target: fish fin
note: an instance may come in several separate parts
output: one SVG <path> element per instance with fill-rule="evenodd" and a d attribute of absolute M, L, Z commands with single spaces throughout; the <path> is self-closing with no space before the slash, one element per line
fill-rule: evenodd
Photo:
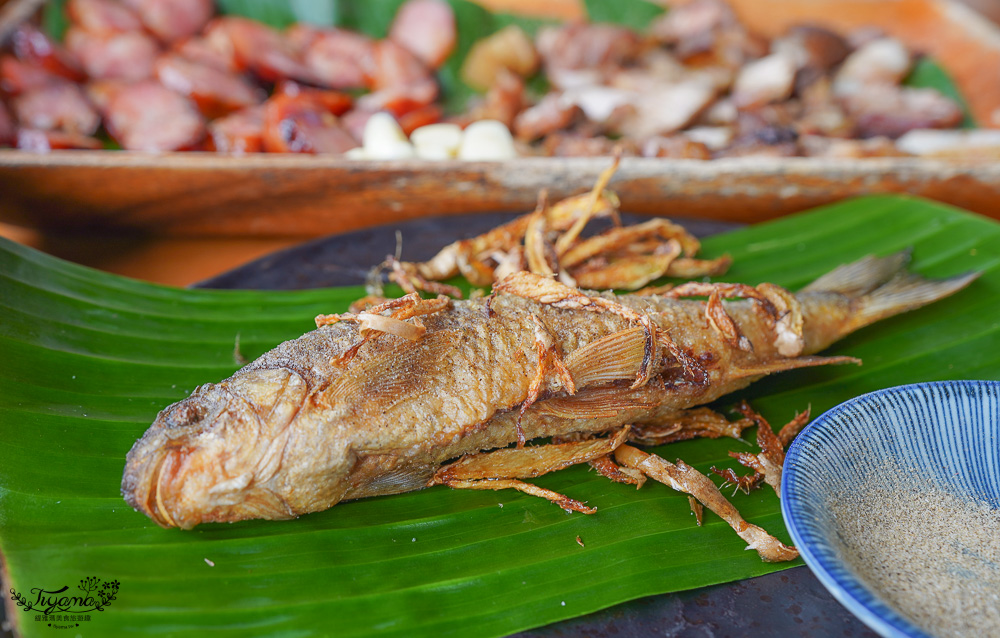
<path fill-rule="evenodd" d="M 532 273 L 522 271 L 511 274 L 494 286 L 494 294 L 504 293 L 514 295 L 540 303 L 566 309 L 583 309 L 594 312 L 609 312 L 641 326 L 644 332 L 644 353 L 642 365 L 631 387 L 638 388 L 647 384 L 652 377 L 658 351 L 657 340 L 662 339 L 668 351 L 685 369 L 695 370 L 699 368 L 698 363 L 685 353 L 652 323 L 650 316 L 642 314 L 618 301 L 601 296 L 590 296 L 579 290 L 554 280 Z"/>
<path fill-rule="evenodd" d="M 827 365 L 850 364 L 862 364 L 859 359 L 847 356 L 824 357 L 820 356 L 803 356 L 794 358 L 776 360 L 759 364 L 751 367 L 739 368 L 734 367 L 728 375 L 734 378 L 743 378 L 752 376 L 765 375 L 800 368 Z"/>
<path fill-rule="evenodd" d="M 868 294 L 891 279 L 899 273 L 904 271 L 911 258 L 912 250 L 908 249 L 885 257 L 866 256 L 854 262 L 842 265 L 815 280 L 798 292 L 837 292 L 853 298 Z"/>
<path fill-rule="evenodd" d="M 402 455 L 394 453 L 382 454 L 359 451 L 355 462 L 350 472 L 350 485 L 343 496 L 343 500 L 353 499 L 411 491 L 424 488 L 437 467 L 432 464 L 425 465 L 421 464 L 414 465 L 406 463 Z"/>
<path fill-rule="evenodd" d="M 565 358 L 565 365 L 578 388 L 602 384 L 621 379 L 634 379 L 640 370 L 644 360 L 646 344 L 646 337 L 643 327 L 639 326 L 617 332 L 597 340 L 575 350 Z"/>
<path fill-rule="evenodd" d="M 349 403 L 360 409 L 381 413 L 399 401 L 408 397 L 419 388 L 421 379 L 431 378 L 445 367 L 447 359 L 446 353 L 455 346 L 458 331 L 442 330 L 427 335 L 417 343 L 400 340 L 383 345 L 384 349 L 369 358 L 362 359 L 350 367 L 333 384 L 317 392 L 313 399 L 321 406 L 330 407 Z"/>
<path fill-rule="evenodd" d="M 499 479 L 517 479 L 532 478 L 574 465 L 588 462 L 596 458 L 606 456 L 626 440 L 630 428 L 626 426 L 610 437 L 562 443 L 503 449 L 463 456 L 457 461 L 443 467 L 436 472 L 428 485 L 444 484 L 460 480 Z"/>
<path fill-rule="evenodd" d="M 551 398 L 536 404 L 536 409 L 543 414 L 569 419 L 585 419 L 613 417 L 626 410 L 635 409 L 647 409 L 655 406 L 656 402 L 639 398 L 626 389 L 618 388 L 595 388 L 580 392 L 573 396 Z"/>
<path fill-rule="evenodd" d="M 731 422 L 723 415 L 705 406 L 683 410 L 655 421 L 634 424 L 629 438 L 631 442 L 648 446 L 659 445 L 696 438 L 719 438 L 725 436 L 740 440 L 743 430 L 753 424 L 751 420 L 746 418 Z"/>
<path fill-rule="evenodd" d="M 588 506 L 581 502 L 554 491 L 514 479 L 483 479 L 481 480 L 449 480 L 443 483 L 454 489 L 467 489 L 490 490 L 514 489 L 530 495 L 544 498 L 568 511 L 575 511 L 587 514 L 595 514 L 597 509 Z"/>
<path fill-rule="evenodd" d="M 853 301 L 851 318 L 844 332 L 848 333 L 886 318 L 924 306 L 953 294 L 964 288 L 980 276 L 982 272 L 972 272 L 945 279 L 930 280 L 908 272 L 902 272 L 877 288 Z"/>

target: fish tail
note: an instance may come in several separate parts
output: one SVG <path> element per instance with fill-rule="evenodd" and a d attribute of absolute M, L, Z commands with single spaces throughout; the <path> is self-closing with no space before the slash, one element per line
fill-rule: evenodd
<path fill-rule="evenodd" d="M 906 272 L 906 267 L 911 259 L 912 249 L 907 249 L 885 257 L 866 256 L 854 262 L 842 265 L 820 277 L 804 288 L 799 292 L 832 292 L 839 293 L 851 298 L 857 298 L 870 293 L 884 285 L 898 275 Z"/>
<path fill-rule="evenodd" d="M 980 276 L 982 272 L 972 272 L 944 279 L 931 280 L 907 271 L 906 267 L 910 260 L 911 250 L 906 250 L 884 257 L 867 256 L 855 262 L 841 266 L 821 277 L 805 288 L 804 292 L 833 292 L 843 294 L 851 299 L 851 316 L 842 334 L 849 333 L 883 319 L 924 306 L 958 292 Z"/>

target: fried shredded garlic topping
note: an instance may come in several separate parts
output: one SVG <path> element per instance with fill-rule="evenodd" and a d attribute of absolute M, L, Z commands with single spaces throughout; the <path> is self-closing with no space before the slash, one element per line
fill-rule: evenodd
<path fill-rule="evenodd" d="M 603 172 L 590 192 L 568 198 L 550 205 L 543 191 L 535 210 L 476 237 L 455 242 L 447 246 L 428 262 L 401 262 L 395 257 L 388 258 L 379 268 L 389 270 L 389 278 L 408 292 L 422 291 L 461 297 L 460 290 L 439 281 L 461 275 L 475 286 L 489 286 L 516 272 L 524 271 L 552 278 L 567 286 L 594 289 L 638 290 L 655 280 L 666 276 L 692 278 L 723 274 L 732 261 L 728 256 L 710 260 L 694 258 L 700 248 L 700 242 L 684 228 L 666 219 L 656 218 L 631 226 L 622 226 L 619 213 L 620 202 L 617 196 L 606 188 L 617 168 L 620 158 L 616 157 L 612 166 Z M 594 236 L 583 237 L 582 232 L 591 221 L 600 218 L 611 218 L 614 227 Z"/>

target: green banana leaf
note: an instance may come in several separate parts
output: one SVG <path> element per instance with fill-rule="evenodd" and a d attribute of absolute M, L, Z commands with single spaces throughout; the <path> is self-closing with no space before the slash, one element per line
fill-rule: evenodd
<path fill-rule="evenodd" d="M 666 11 L 664 7 L 645 0 L 632 0 L 628 2 L 617 2 L 606 0 L 583 0 L 588 18 L 594 22 L 603 22 L 620 24 L 642 32 L 648 31 L 651 22 Z"/>
<path fill-rule="evenodd" d="M 952 99 L 961 107 L 963 118 L 959 128 L 968 129 L 976 128 L 978 125 L 971 112 L 967 102 L 957 86 L 945 70 L 932 59 L 925 57 L 920 57 L 916 62 L 910 72 L 904 80 L 903 85 L 915 88 L 931 88 Z"/>
<path fill-rule="evenodd" d="M 704 527 L 696 527 L 685 496 L 653 482 L 638 491 L 575 467 L 537 479 L 537 483 L 598 507 L 595 515 L 568 514 L 544 500 L 512 492 L 454 491 L 445 487 L 351 502 L 291 521 L 204 525 L 192 531 L 163 530 L 125 504 L 118 491 L 126 452 L 163 407 L 186 396 L 197 384 L 220 380 L 237 369 L 235 347 L 249 359 L 311 328 L 314 314 L 341 311 L 362 292 L 358 287 L 290 292 L 182 290 L 137 282 L 74 265 L 4 240 L 0 245 L 0 541 L 5 591 L 32 604 L 39 589 L 81 595 L 76 585 L 88 577 L 119 584 L 114 600 L 85 620 L 69 617 L 73 635 L 350 636 L 498 636 L 604 608 L 629 599 L 755 576 L 801 563 L 766 565 L 718 518 L 707 512 Z M 913 270 L 934 277 L 981 269 L 983 277 L 955 297 L 859 331 L 829 352 L 863 358 L 865 364 L 795 371 L 766 378 L 742 394 L 776 425 L 810 405 L 815 415 L 860 393 L 902 383 L 955 378 L 1000 378 L 1000 224 L 952 208 L 908 197 L 880 196 L 850 201 L 708 239 L 703 246 L 707 257 L 730 253 L 736 261 L 727 280 L 776 283 L 796 288 L 840 264 L 870 253 L 884 254 L 913 247 Z M 752 449 L 729 439 L 689 441 L 658 449 L 668 459 L 682 458 L 704 472 L 711 466 L 731 466 L 727 450 Z M 746 518 L 788 542 L 774 491 L 763 489 L 731 499 Z M 20 636 L 53 636 L 53 619 L 8 600 L 8 612 Z"/>

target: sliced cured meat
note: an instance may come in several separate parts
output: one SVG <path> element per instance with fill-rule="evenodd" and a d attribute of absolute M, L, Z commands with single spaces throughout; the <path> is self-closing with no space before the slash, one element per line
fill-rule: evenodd
<path fill-rule="evenodd" d="M 960 123 L 963 117 L 960 107 L 952 100 L 931 89 L 920 89 L 878 85 L 868 87 L 847 97 L 844 101 L 846 112 L 855 125 L 857 136 L 864 138 L 882 136 L 896 138 L 911 130 L 953 127 Z"/>
<path fill-rule="evenodd" d="M 226 71 L 235 72 L 239 70 L 235 61 L 231 45 L 227 38 L 192 37 L 176 43 L 173 48 L 174 52 L 186 59 Z"/>
<path fill-rule="evenodd" d="M 731 8 L 722 0 L 696 0 L 674 7 L 650 26 L 651 35 L 662 43 L 670 45 L 674 54 L 680 59 L 699 66 L 719 64 L 734 70 L 748 60 L 764 56 L 768 51 L 767 42 L 747 31 L 738 21 Z"/>
<path fill-rule="evenodd" d="M 794 126 L 801 135 L 820 135 L 834 137 L 852 137 L 854 132 L 854 126 L 847 114 L 840 101 L 833 98 L 830 79 L 826 76 L 822 76 L 798 90 L 802 109 Z"/>
<path fill-rule="evenodd" d="M 283 81 L 276 87 L 275 94 L 283 94 L 291 97 L 302 96 L 307 96 L 311 99 L 316 101 L 333 114 L 339 116 L 350 110 L 353 105 L 353 98 L 348 94 L 336 91 L 320 89 L 304 86 L 293 81 Z"/>
<path fill-rule="evenodd" d="M 391 40 L 382 40 L 375 43 L 372 61 L 372 66 L 368 71 L 368 83 L 370 88 L 376 91 L 384 89 L 397 88 L 419 85 L 433 79 L 428 67 L 409 51 Z"/>
<path fill-rule="evenodd" d="M 206 117 L 212 118 L 227 114 L 244 107 L 260 104 L 265 98 L 264 92 L 241 76 L 210 66 L 191 61 L 177 55 L 164 55 L 155 64 L 155 75 L 164 86 L 192 99 Z"/>
<path fill-rule="evenodd" d="M 185 97 L 151 80 L 122 87 L 111 97 L 106 114 L 106 128 L 125 150 L 159 152 L 190 149 L 196 147 L 205 136 L 205 121 L 193 103 Z"/>
<path fill-rule="evenodd" d="M 421 127 L 437 123 L 441 121 L 443 114 L 441 107 L 435 104 L 431 104 L 420 108 L 409 111 L 398 118 L 398 122 L 404 133 L 408 136 L 415 130 Z"/>
<path fill-rule="evenodd" d="M 62 131 L 22 128 L 17 131 L 16 144 L 18 149 L 34 152 L 47 152 L 53 150 L 75 149 L 96 150 L 103 148 L 101 142 L 94 137 Z"/>
<path fill-rule="evenodd" d="M 526 100 L 524 83 L 520 76 L 505 69 L 500 69 L 498 75 L 486 94 L 481 104 L 474 108 L 472 114 L 474 119 L 493 119 L 504 123 L 508 128 L 512 128 L 515 117 L 528 105 Z"/>
<path fill-rule="evenodd" d="M 398 119 L 410 112 L 424 107 L 434 102 L 438 92 L 438 85 L 432 80 L 427 80 L 419 84 L 387 88 L 364 95 L 357 99 L 357 104 L 360 108 L 371 111 L 387 110 Z"/>
<path fill-rule="evenodd" d="M 284 38 L 288 41 L 293 48 L 300 53 L 306 51 L 321 34 L 329 29 L 311 24 L 307 23 L 297 23 L 288 27 L 283 33 Z"/>
<path fill-rule="evenodd" d="M 207 36 L 210 40 L 217 41 L 225 38 L 229 42 L 238 68 L 249 70 L 265 81 L 274 82 L 284 79 L 292 79 L 314 84 L 318 83 L 316 76 L 306 65 L 302 58 L 302 54 L 289 39 L 277 31 L 260 23 L 245 18 L 235 17 L 224 17 L 215 21 L 210 25 Z"/>
<path fill-rule="evenodd" d="M 739 108 L 752 108 L 762 105 L 787 99 L 793 92 L 796 70 L 796 65 L 791 56 L 783 53 L 775 53 L 750 62 L 743 66 L 736 78 L 732 90 L 732 102 Z"/>
<path fill-rule="evenodd" d="M 65 8 L 71 21 L 82 29 L 95 34 L 106 34 L 142 30 L 143 25 L 136 13 L 122 4 L 109 0 L 69 0 Z"/>
<path fill-rule="evenodd" d="M 46 85 L 26 92 L 16 97 L 12 102 L 14 113 L 20 125 L 24 127 L 45 130 L 60 130 L 66 132 L 87 135 L 93 135 L 100 123 L 100 117 L 97 111 L 87 98 L 80 86 L 66 81 Z"/>
<path fill-rule="evenodd" d="M 792 102 L 766 105 L 753 109 L 743 109 L 738 112 L 734 134 L 737 140 L 752 140 L 759 144 L 782 144 L 795 141 L 796 136 L 795 123 L 801 111 L 799 104 Z"/>
<path fill-rule="evenodd" d="M 360 108 L 355 108 L 344 114 L 340 119 L 341 124 L 350 134 L 355 141 L 360 145 L 363 140 L 363 133 L 368 121 L 375 112 L 373 111 Z"/>
<path fill-rule="evenodd" d="M 372 68 L 368 70 L 367 82 L 373 92 L 358 98 L 358 104 L 362 109 L 373 111 L 386 110 L 392 113 L 397 119 L 410 112 L 431 104 L 438 96 L 438 86 L 427 67 L 408 50 L 390 40 L 382 40 L 375 44 Z"/>
<path fill-rule="evenodd" d="M 8 55 L 0 57 L 0 90 L 9 95 L 17 95 L 26 91 L 66 80 L 62 76 L 56 75 L 35 64 L 19 60 Z"/>
<path fill-rule="evenodd" d="M 214 5 L 212 0 L 124 0 L 138 15 L 143 25 L 158 38 L 165 43 L 172 43 L 194 35 L 202 30 L 214 14 Z"/>
<path fill-rule="evenodd" d="M 678 48 L 680 57 L 686 57 L 691 54 L 708 50 L 713 47 L 718 33 L 735 25 L 737 21 L 731 9 L 722 0 L 696 0 L 673 8 L 668 12 L 653 22 L 650 29 L 651 33 L 658 41 Z"/>
<path fill-rule="evenodd" d="M 117 79 L 131 81 L 138 81 L 150 78 L 153 74 L 154 66 L 160 51 L 158 43 L 150 36 L 142 32 L 129 32 L 101 35 L 91 33 L 78 28 L 72 28 L 67 32 L 66 39 L 67 48 L 80 60 L 87 75 L 93 79 Z"/>
<path fill-rule="evenodd" d="M 807 25 L 794 27 L 784 36 L 772 42 L 772 52 L 786 54 L 793 59 L 799 69 L 811 69 L 823 73 L 827 72 L 845 59 L 850 52 L 850 47 L 846 40 L 839 35 L 829 30 L 819 27 Z"/>
<path fill-rule="evenodd" d="M 580 113 L 580 109 L 573 103 L 562 99 L 562 96 L 556 93 L 549 93 L 539 103 L 521 112 L 514 120 L 514 129 L 516 138 L 522 141 L 532 141 L 554 132 L 567 128 L 576 120 Z"/>
<path fill-rule="evenodd" d="M 537 50 L 547 71 L 559 69 L 572 70 L 576 69 L 608 67 L 620 67 L 635 59 L 640 53 L 643 46 L 642 41 L 637 33 L 627 28 L 608 24 L 591 24 L 575 23 L 557 27 L 547 27 L 540 30 L 536 39 Z"/>
<path fill-rule="evenodd" d="M 771 157 L 784 157 L 798 155 L 798 132 L 795 127 L 798 105 L 792 102 L 760 106 L 755 109 L 744 109 L 739 111 L 732 141 L 726 148 L 718 150 L 716 157 L 740 157 L 756 155 Z"/>
<path fill-rule="evenodd" d="M 639 94 L 633 104 L 626 108 L 626 112 L 615 125 L 620 132 L 635 139 L 642 139 L 658 135 L 664 135 L 677 131 L 691 123 L 711 102 L 715 95 L 715 88 L 702 82 L 689 81 L 681 83 L 651 86 L 648 91 Z"/>
<path fill-rule="evenodd" d="M 128 85 L 128 83 L 120 80 L 97 80 L 87 84 L 85 88 L 86 93 L 92 104 L 97 108 L 98 112 L 105 116 L 112 99 L 120 90 Z"/>
<path fill-rule="evenodd" d="M 210 142 L 213 148 L 218 152 L 238 155 L 263 151 L 264 107 L 260 105 L 246 108 L 211 122 L 208 126 Z"/>
<path fill-rule="evenodd" d="M 912 58 L 910 53 L 902 42 L 893 38 L 878 38 L 860 47 L 848 56 L 838 70 L 834 79 L 833 88 L 835 95 L 845 95 L 862 91 L 873 85 L 898 85 L 909 71 L 912 65 Z"/>
<path fill-rule="evenodd" d="M 339 89 L 365 87 L 366 71 L 374 66 L 374 58 L 375 42 L 369 38 L 360 34 L 340 29 L 314 29 L 311 38 L 305 48 L 305 62 L 315 75 L 318 82 L 324 86 Z"/>
<path fill-rule="evenodd" d="M 82 81 L 85 77 L 78 62 L 71 53 L 33 26 L 24 23 L 14 33 L 12 39 L 12 46 L 14 54 L 20 60 L 32 63 L 43 68 L 49 72 L 76 81 Z"/>
<path fill-rule="evenodd" d="M 341 124 L 337 116 L 330 112 L 322 102 L 313 96 L 304 94 L 295 96 L 281 94 L 273 96 L 265 105 L 263 146 L 267 152 L 301 153 L 342 153 L 359 145 Z"/>
<path fill-rule="evenodd" d="M 390 28 L 388 38 L 407 49 L 429 67 L 435 69 L 441 66 L 455 48 L 457 40 L 457 32 L 454 12 L 449 4 L 443 0 L 408 0 L 399 9 Z"/>
<path fill-rule="evenodd" d="M 580 108 L 588 120 L 597 123 L 603 123 L 607 121 L 623 107 L 628 107 L 644 89 L 658 86 L 656 80 L 647 76 L 636 79 L 642 88 L 623 88 L 615 86 L 597 85 L 583 85 L 565 90 L 562 94 L 562 101 L 567 105 L 574 104 Z"/>

